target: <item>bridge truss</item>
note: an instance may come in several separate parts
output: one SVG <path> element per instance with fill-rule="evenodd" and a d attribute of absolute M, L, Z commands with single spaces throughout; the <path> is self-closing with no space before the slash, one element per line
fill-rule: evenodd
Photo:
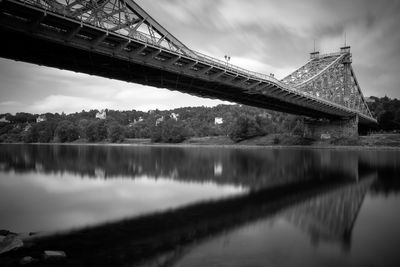
<path fill-rule="evenodd" d="M 303 67 L 281 81 L 271 76 L 250 71 L 194 51 L 187 47 L 164 28 L 132 0 L 0 0 L 0 28 L 2 36 L 7 36 L 1 47 L 0 56 L 18 60 L 76 71 L 184 92 L 203 97 L 216 98 L 269 109 L 320 118 L 344 118 L 358 115 L 360 124 L 376 123 L 367 107 L 350 64 L 345 61 L 352 57 L 349 51 L 342 51 L 328 60 L 326 56 L 312 60 Z M 310 77 L 298 83 L 291 80 L 294 76 Z M 314 74 L 306 76 L 306 72 Z M 30 45 L 24 45 L 28 40 Z"/>

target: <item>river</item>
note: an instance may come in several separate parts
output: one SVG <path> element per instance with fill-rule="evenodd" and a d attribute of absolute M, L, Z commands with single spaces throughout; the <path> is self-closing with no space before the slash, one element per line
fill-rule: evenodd
<path fill-rule="evenodd" d="M 400 150 L 373 150 L 345 149 L 190 147 L 83 145 L 0 145 L 0 228 L 16 232 L 32 232 L 42 237 L 35 241 L 34 250 L 50 248 L 66 251 L 69 261 L 89 266 L 322 266 L 400 266 L 400 195 Z"/>

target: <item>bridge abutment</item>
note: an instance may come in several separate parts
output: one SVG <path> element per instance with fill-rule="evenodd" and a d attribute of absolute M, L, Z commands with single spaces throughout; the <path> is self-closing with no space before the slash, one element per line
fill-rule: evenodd
<path fill-rule="evenodd" d="M 354 117 L 334 120 L 322 120 L 308 119 L 304 121 L 305 127 L 304 133 L 304 137 L 309 138 L 320 140 L 336 139 L 345 138 L 358 138 L 358 116 L 352 116 Z"/>

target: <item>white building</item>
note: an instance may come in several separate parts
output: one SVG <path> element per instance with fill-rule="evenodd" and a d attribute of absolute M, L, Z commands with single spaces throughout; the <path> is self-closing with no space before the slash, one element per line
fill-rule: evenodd
<path fill-rule="evenodd" d="M 214 122 L 215 125 L 218 125 L 223 124 L 223 118 L 221 117 L 215 117 Z"/>
<path fill-rule="evenodd" d="M 162 122 L 164 121 L 164 116 L 163 116 L 159 118 L 158 118 L 155 123 L 156 126 Z"/>
<path fill-rule="evenodd" d="M 176 121 L 178 121 L 179 114 L 173 113 L 171 113 L 171 118 L 175 120 Z"/>
<path fill-rule="evenodd" d="M 43 122 L 47 120 L 46 116 L 44 115 L 39 115 L 36 119 L 36 123 Z"/>
<path fill-rule="evenodd" d="M 8 123 L 11 121 L 7 120 L 5 116 L 4 116 L 0 118 L 0 122 L 4 122 Z"/>
<path fill-rule="evenodd" d="M 143 117 L 139 117 L 138 119 L 134 119 L 133 122 L 132 122 L 128 124 L 128 127 L 132 127 L 136 124 L 140 122 L 144 121 Z"/>
<path fill-rule="evenodd" d="M 133 123 L 135 124 L 140 122 L 144 121 L 143 117 L 139 117 L 138 119 L 134 119 Z"/>
<path fill-rule="evenodd" d="M 105 120 L 106 118 L 106 111 L 104 110 L 99 111 L 96 115 L 95 118 L 97 118 L 101 120 Z"/>

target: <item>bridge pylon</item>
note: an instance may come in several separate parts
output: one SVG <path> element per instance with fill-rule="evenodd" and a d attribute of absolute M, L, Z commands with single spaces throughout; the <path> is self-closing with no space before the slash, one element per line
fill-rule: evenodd
<path fill-rule="evenodd" d="M 304 119 L 305 124 L 304 137 L 309 138 L 320 140 L 334 139 L 349 138 L 358 138 L 358 123 L 359 119 L 357 114 L 353 116 L 348 118 L 344 118 L 332 120 L 324 119 Z"/>

